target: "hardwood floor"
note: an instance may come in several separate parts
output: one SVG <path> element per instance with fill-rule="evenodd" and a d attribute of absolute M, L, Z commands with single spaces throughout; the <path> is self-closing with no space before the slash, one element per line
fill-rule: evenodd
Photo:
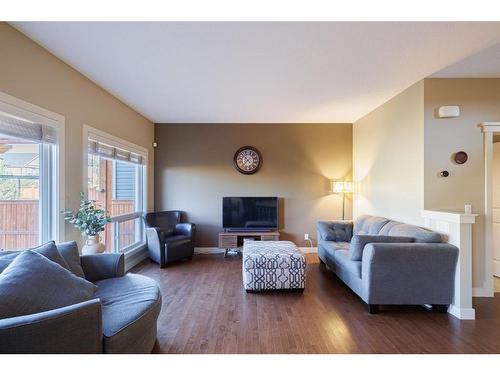
<path fill-rule="evenodd" d="M 154 278 L 160 284 L 163 296 L 163 306 L 158 322 L 158 341 L 154 351 L 158 353 L 500 353 L 500 293 L 494 298 L 475 298 L 474 303 L 477 321 L 461 321 L 448 314 L 430 312 L 420 307 L 385 307 L 376 315 L 368 314 L 359 298 L 330 272 L 320 265 L 316 254 L 307 254 L 308 264 L 306 289 L 304 293 L 282 293 L 248 294 L 242 289 L 241 256 L 237 254 L 224 259 L 222 254 L 210 255 L 196 255 L 192 261 L 181 262 L 163 269 L 146 260 L 131 271 Z"/>

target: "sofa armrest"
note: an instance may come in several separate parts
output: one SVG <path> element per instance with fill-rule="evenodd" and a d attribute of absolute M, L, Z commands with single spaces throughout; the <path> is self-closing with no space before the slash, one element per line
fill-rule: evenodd
<path fill-rule="evenodd" d="M 458 257 L 458 248 L 452 245 L 444 243 L 370 243 L 365 246 L 362 259 L 362 278 L 365 302 L 372 304 L 450 304 L 453 298 L 455 270 Z"/>
<path fill-rule="evenodd" d="M 0 320 L 0 353 L 102 353 L 102 321 L 101 304 L 99 298 L 88 301 L 52 310 L 34 314 L 10 318 Z"/>
<path fill-rule="evenodd" d="M 111 278 L 124 276 L 125 272 L 124 258 L 124 254 L 112 253 L 107 253 L 103 254 L 82 255 L 80 259 L 86 280 L 92 281 Z"/>
<path fill-rule="evenodd" d="M 353 228 L 353 222 L 346 220 L 332 220 L 328 221 L 317 221 L 318 240 L 335 241 L 341 241 L 348 242 L 352 238 Z"/>
<path fill-rule="evenodd" d="M 192 238 L 194 237 L 195 228 L 196 228 L 195 224 L 189 223 L 178 223 L 180 224 L 176 224 L 175 233 L 175 234 L 179 234 L 188 236 Z"/>

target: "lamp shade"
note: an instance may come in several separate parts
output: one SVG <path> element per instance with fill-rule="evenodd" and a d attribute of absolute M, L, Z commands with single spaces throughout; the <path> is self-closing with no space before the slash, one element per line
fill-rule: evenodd
<path fill-rule="evenodd" d="M 352 182 L 348 181 L 336 181 L 332 180 L 331 183 L 331 192 L 334 193 L 352 193 L 353 191 L 353 186 Z"/>

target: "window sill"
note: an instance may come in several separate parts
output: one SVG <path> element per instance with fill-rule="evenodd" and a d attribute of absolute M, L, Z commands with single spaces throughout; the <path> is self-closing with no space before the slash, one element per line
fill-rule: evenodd
<path fill-rule="evenodd" d="M 125 260 L 129 259 L 129 258 L 133 257 L 140 252 L 146 249 L 146 243 L 141 243 L 134 245 L 131 247 L 122 252 L 125 256 Z"/>

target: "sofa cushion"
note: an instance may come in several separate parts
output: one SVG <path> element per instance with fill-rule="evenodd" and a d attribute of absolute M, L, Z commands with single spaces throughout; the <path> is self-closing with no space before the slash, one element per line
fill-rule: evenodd
<path fill-rule="evenodd" d="M 0 273 L 4 271 L 9 265 L 21 252 L 17 250 L 3 250 L 1 251 L 0 252 Z"/>
<path fill-rule="evenodd" d="M 0 318 L 4 318 L 37 313 L 83 302 L 90 299 L 93 295 L 96 289 L 95 285 L 81 278 L 76 276 L 66 269 L 35 251 L 28 250 L 20 253 L 0 275 L 0 293 L 2 300 L 0 307 Z"/>
<path fill-rule="evenodd" d="M 362 259 L 363 250 L 366 244 L 371 243 L 406 243 L 413 242 L 413 238 L 411 237 L 394 236 L 376 235 L 354 235 L 351 241 L 349 249 L 349 259 L 356 261 L 361 261 Z"/>
<path fill-rule="evenodd" d="M 392 221 L 384 226 L 380 232 L 381 235 L 395 236 L 399 236 L 412 237 L 414 240 L 414 242 L 423 243 L 438 243 L 442 242 L 442 237 L 439 233 L 423 228 L 413 225 Z"/>
<path fill-rule="evenodd" d="M 348 250 L 351 243 L 347 242 L 343 242 L 325 241 L 321 241 L 321 246 L 333 257 L 334 252 L 338 250 Z"/>
<path fill-rule="evenodd" d="M 322 240 L 331 241 L 336 241 L 343 242 L 350 241 L 352 235 L 353 225 L 351 222 L 329 221 L 318 221 L 317 224 L 317 228 L 320 234 Z"/>
<path fill-rule="evenodd" d="M 361 278 L 362 262 L 360 261 L 354 261 L 349 259 L 349 250 L 339 250 L 334 253 L 334 257 L 335 261 L 339 266 L 353 274 L 359 278 Z"/>
<path fill-rule="evenodd" d="M 58 264 L 67 269 L 70 269 L 67 263 L 59 252 L 57 247 L 54 241 L 50 241 L 37 247 L 31 249 L 31 250 L 44 256 L 50 260 Z M 19 255 L 26 250 L 13 250 L 9 251 L 0 251 L 0 273 Z"/>
<path fill-rule="evenodd" d="M 145 276 L 133 274 L 128 274 L 122 277 L 101 280 L 96 282 L 98 289 L 94 297 L 101 299 L 102 307 L 104 346 L 104 352 L 109 353 L 151 352 L 156 336 L 156 322 L 161 306 L 161 296 L 159 288 L 155 281 Z"/>
<path fill-rule="evenodd" d="M 56 245 L 59 252 L 66 262 L 68 266 L 68 269 L 76 275 L 80 277 L 85 278 L 84 272 L 81 265 L 80 260 L 80 256 L 77 243 L 74 241 L 71 241 L 62 243 Z"/>
<path fill-rule="evenodd" d="M 366 215 L 362 215 L 354 222 L 353 235 L 360 234 L 364 234 L 371 235 L 380 234 L 380 230 L 391 220 L 381 217 Z"/>

